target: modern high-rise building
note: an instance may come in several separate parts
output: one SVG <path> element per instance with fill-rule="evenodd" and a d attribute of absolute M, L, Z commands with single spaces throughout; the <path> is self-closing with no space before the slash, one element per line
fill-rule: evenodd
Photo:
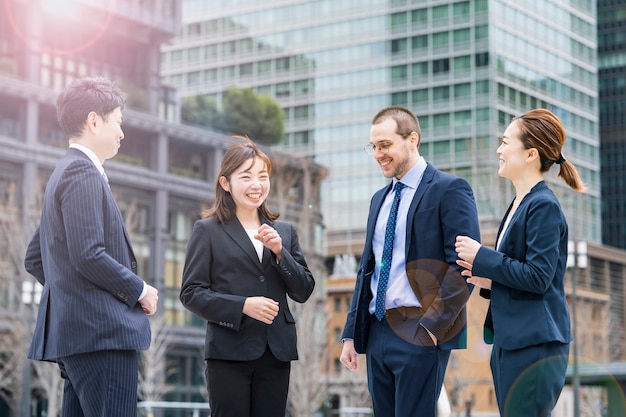
<path fill-rule="evenodd" d="M 626 249 L 626 56 L 626 0 L 598 0 L 598 49 L 600 126 L 602 173 L 602 221 L 603 231 L 602 236 L 604 244 Z"/>
<path fill-rule="evenodd" d="M 547 178 L 565 209 L 573 238 L 601 242 L 599 139 L 595 15 L 595 2 L 579 0 L 267 0 L 213 1 L 187 0 L 183 2 L 183 27 L 178 36 L 162 47 L 162 75 L 165 83 L 178 89 L 180 96 L 209 95 L 219 102 L 222 92 L 230 86 L 247 87 L 276 98 L 287 115 L 286 134 L 279 148 L 295 154 L 311 156 L 331 170 L 322 190 L 329 257 L 346 253 L 359 254 L 363 243 L 370 195 L 387 182 L 374 161 L 361 150 L 368 141 L 371 117 L 380 109 L 389 105 L 405 105 L 418 115 L 422 129 L 421 154 L 437 167 L 466 178 L 474 188 L 483 230 L 494 229 L 512 198 L 512 187 L 497 176 L 497 141 L 512 117 L 538 106 L 551 109 L 562 119 L 569 136 L 563 155 L 577 165 L 589 191 L 575 194 L 553 174 Z"/>

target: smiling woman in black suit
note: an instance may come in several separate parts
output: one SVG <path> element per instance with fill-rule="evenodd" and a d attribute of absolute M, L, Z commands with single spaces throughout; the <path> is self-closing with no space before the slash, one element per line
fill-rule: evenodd
<path fill-rule="evenodd" d="M 297 359 L 295 321 L 287 305 L 287 295 L 298 303 L 306 302 L 314 289 L 314 280 L 302 254 L 295 229 L 291 224 L 277 220 L 278 216 L 267 208 L 266 199 L 270 190 L 271 161 L 255 144 L 245 137 L 243 143 L 233 145 L 225 152 L 215 190 L 215 203 L 195 224 L 188 244 L 180 298 L 184 306 L 207 321 L 205 352 L 207 380 L 212 417 L 281 417 L 285 415 L 291 361 Z"/>

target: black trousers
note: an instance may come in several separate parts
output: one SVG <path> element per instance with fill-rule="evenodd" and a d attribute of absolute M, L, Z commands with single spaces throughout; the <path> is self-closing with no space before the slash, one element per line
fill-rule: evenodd
<path fill-rule="evenodd" d="M 208 359 L 206 369 L 207 385 L 212 417 L 285 417 L 290 371 L 290 362 L 283 362 L 276 359 L 268 346 L 265 352 L 259 359 L 248 361 L 236 361 Z"/>
<path fill-rule="evenodd" d="M 138 352 L 124 349 L 119 351 L 100 351 L 74 355 L 57 359 L 57 362 L 64 380 L 64 390 L 61 417 L 137 417 Z"/>

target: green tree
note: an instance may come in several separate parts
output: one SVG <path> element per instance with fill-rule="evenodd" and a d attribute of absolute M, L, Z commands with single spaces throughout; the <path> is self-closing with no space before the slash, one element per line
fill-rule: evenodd
<path fill-rule="evenodd" d="M 231 87 L 223 93 L 222 104 L 222 110 L 225 130 L 229 133 L 240 135 L 246 135 L 256 142 L 268 145 L 279 143 L 284 134 L 284 124 L 285 116 L 283 111 L 275 100 L 268 96 L 258 95 L 250 88 L 242 88 Z"/>
<path fill-rule="evenodd" d="M 218 130 L 223 130 L 219 127 L 222 116 L 218 109 L 214 99 L 205 95 L 198 95 L 184 98 L 181 103 L 181 119 L 182 123 L 207 128 Z"/>

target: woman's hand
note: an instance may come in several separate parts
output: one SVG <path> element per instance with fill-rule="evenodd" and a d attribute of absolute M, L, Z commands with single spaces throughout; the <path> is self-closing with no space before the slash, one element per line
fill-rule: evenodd
<path fill-rule="evenodd" d="M 257 296 L 253 297 L 249 297 L 245 300 L 242 312 L 252 318 L 267 324 L 272 324 L 274 318 L 278 315 L 279 305 L 277 301 L 261 296 Z"/>
<path fill-rule="evenodd" d="M 270 226 L 266 224 L 262 224 L 259 228 L 257 233 L 254 237 L 261 242 L 276 255 L 276 256 L 279 261 L 282 254 L 282 240 L 280 236 L 276 230 Z"/>
<path fill-rule="evenodd" d="M 473 263 L 476 255 L 481 246 L 479 242 L 469 237 L 465 236 L 456 236 L 455 249 L 458 255 L 461 259 L 470 263 Z"/>
<path fill-rule="evenodd" d="M 469 262 L 462 260 L 457 260 L 456 263 L 466 269 L 461 272 L 461 276 L 467 277 L 467 282 L 476 286 L 480 288 L 491 289 L 492 281 L 491 279 L 483 277 L 475 276 L 472 275 L 472 270 L 473 264 Z"/>

